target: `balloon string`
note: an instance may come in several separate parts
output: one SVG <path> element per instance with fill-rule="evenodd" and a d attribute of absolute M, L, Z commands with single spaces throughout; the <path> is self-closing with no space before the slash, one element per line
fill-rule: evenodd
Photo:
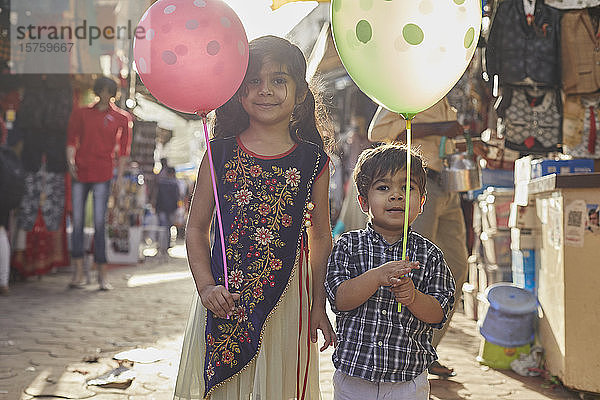
<path fill-rule="evenodd" d="M 406 122 L 407 139 L 406 142 L 407 149 L 406 174 L 406 193 L 405 198 L 404 221 L 403 231 L 402 254 L 402 260 L 407 260 L 407 241 L 409 221 L 409 205 L 411 181 L 411 119 L 407 119 Z M 398 312 L 400 312 L 402 307 L 402 303 L 398 303 Z"/>
<path fill-rule="evenodd" d="M 228 275 L 227 266 L 225 245 L 223 231 L 223 226 L 219 200 L 217 191 L 216 180 L 211 149 L 207 127 L 207 123 L 206 114 L 201 114 L 204 128 L 205 139 L 207 148 L 210 169 L 212 181 L 212 185 L 215 202 L 218 224 L 220 235 L 221 246 L 223 262 L 224 276 L 224 285 L 227 290 L 229 289 L 228 284 Z"/>

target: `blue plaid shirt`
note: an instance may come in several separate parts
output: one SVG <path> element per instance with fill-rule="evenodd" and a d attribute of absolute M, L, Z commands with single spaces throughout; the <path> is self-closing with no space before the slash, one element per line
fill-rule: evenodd
<path fill-rule="evenodd" d="M 402 253 L 402 239 L 390 245 L 369 223 L 366 229 L 348 232 L 341 235 L 334 247 L 329 259 L 325 286 L 331 306 L 336 315 L 336 329 L 338 344 L 332 357 L 335 367 L 348 375 L 375 382 L 409 382 L 425 371 L 430 364 L 438 358 L 431 342 L 434 328 L 441 329 L 454 303 L 455 282 L 439 248 L 429 240 L 413 231 L 409 231 L 407 251 L 409 260 L 420 262 L 420 268 L 412 271 L 410 275 L 417 290 L 434 297 L 439 301 L 444 313 L 443 321 L 437 324 L 428 324 L 418 319 L 404 306 L 399 314 L 396 301 L 390 289 L 382 286 L 362 305 L 350 311 L 340 311 L 335 307 L 336 291 L 341 284 L 389 261 L 400 260 Z"/>

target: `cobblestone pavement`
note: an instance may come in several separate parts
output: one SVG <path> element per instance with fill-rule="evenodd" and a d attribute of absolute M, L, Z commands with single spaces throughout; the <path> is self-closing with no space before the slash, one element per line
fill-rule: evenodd
<path fill-rule="evenodd" d="M 0 297 L 0 400 L 61 399 L 126 400 L 166 400 L 172 397 L 183 333 L 194 288 L 192 279 L 184 259 L 171 258 L 166 262 L 148 261 L 139 265 L 111 268 L 110 275 L 115 290 L 101 293 L 94 284 L 82 289 L 66 289 L 71 275 L 63 269 L 56 273 L 13 284 L 9 297 Z M 431 379 L 431 400 L 478 399 L 536 400 L 541 399 L 578 399 L 579 395 L 561 388 L 551 389 L 543 378 L 523 378 L 514 373 L 481 367 L 475 359 L 480 343 L 475 323 L 458 311 L 439 350 L 442 363 L 454 367 L 459 375 L 448 380 Z M 112 358 L 119 353 L 134 349 L 146 349 L 135 363 L 122 363 L 122 369 L 131 368 L 121 378 L 133 378 L 130 385 L 113 383 L 111 387 L 89 385 L 89 381 L 119 367 L 119 362 Z M 321 386 L 323 400 L 332 400 L 332 379 L 331 349 L 321 354 Z"/>

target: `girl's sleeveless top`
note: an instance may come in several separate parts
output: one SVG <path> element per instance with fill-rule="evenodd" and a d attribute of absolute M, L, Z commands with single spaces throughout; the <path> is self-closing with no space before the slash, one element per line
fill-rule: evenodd
<path fill-rule="evenodd" d="M 221 138 L 210 141 L 216 178 L 225 241 L 229 290 L 241 294 L 236 312 L 228 319 L 219 318 L 209 311 L 205 330 L 206 348 L 204 375 L 207 396 L 213 388 L 241 371 L 256 357 L 261 343 L 263 326 L 287 287 L 294 265 L 300 253 L 300 248 L 312 206 L 310 202 L 313 183 L 324 171 L 329 159 L 325 152 L 316 145 L 308 142 L 301 142 L 285 153 L 274 156 L 262 156 L 247 150 L 237 138 Z M 217 284 L 225 284 L 220 234 L 216 217 L 214 231 L 215 237 L 211 257 L 211 270 Z"/>

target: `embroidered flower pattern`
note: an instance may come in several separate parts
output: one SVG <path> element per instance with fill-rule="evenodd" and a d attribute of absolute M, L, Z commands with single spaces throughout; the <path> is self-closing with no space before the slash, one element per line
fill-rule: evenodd
<path fill-rule="evenodd" d="M 226 181 L 230 182 L 234 182 L 236 179 L 237 175 L 236 171 L 232 170 L 229 171 L 228 170 L 225 176 L 226 180 Z"/>
<path fill-rule="evenodd" d="M 236 146 L 233 157 L 225 162 L 222 181 L 226 189 L 223 194 L 224 201 L 221 211 L 234 217 L 227 227 L 230 231 L 227 237 L 226 254 L 230 268 L 229 283 L 241 296 L 231 319 L 225 320 L 218 320 L 207 343 L 208 363 L 211 368 L 236 365 L 242 359 L 240 345 L 255 340 L 257 327 L 253 325 L 253 312 L 272 290 L 281 290 L 281 285 L 286 282 L 291 266 L 283 263 L 280 252 L 290 246 L 282 237 L 282 228 L 291 228 L 296 221 L 292 215 L 299 215 L 295 201 L 300 192 L 301 171 L 293 167 L 285 169 L 273 164 L 268 168 Z M 214 369 L 206 368 L 206 374 L 209 380 L 215 375 Z M 286 277 L 283 282 L 280 277 Z"/>
<path fill-rule="evenodd" d="M 295 168 L 291 168 L 287 170 L 286 170 L 284 175 L 286 179 L 286 184 L 293 186 L 298 186 L 301 176 L 300 177 L 300 172 Z"/>
<path fill-rule="evenodd" d="M 246 189 L 242 189 L 238 191 L 234 195 L 237 202 L 238 206 L 244 206 L 249 204 L 251 199 L 252 199 L 252 192 Z"/>
<path fill-rule="evenodd" d="M 232 351 L 226 350 L 225 350 L 222 355 L 222 359 L 223 363 L 227 364 L 231 364 L 234 358 L 234 355 Z"/>
<path fill-rule="evenodd" d="M 209 364 L 206 370 L 206 373 L 209 380 L 213 377 L 215 372 L 212 364 Z"/>
<path fill-rule="evenodd" d="M 255 178 L 261 175 L 262 171 L 262 168 L 258 165 L 252 165 L 249 170 L 250 175 L 254 178 Z"/>
<path fill-rule="evenodd" d="M 243 322 L 248 320 L 248 316 L 244 308 L 242 307 L 237 307 L 234 312 L 234 316 L 238 321 Z"/>
<path fill-rule="evenodd" d="M 261 215 L 265 216 L 269 214 L 271 210 L 271 206 L 270 208 L 269 204 L 263 203 L 259 205 L 259 207 L 258 211 Z"/>
<path fill-rule="evenodd" d="M 273 270 L 280 270 L 282 267 L 282 261 L 279 259 L 272 259 L 270 263 Z"/>
<path fill-rule="evenodd" d="M 229 276 L 229 283 L 237 289 L 238 289 L 242 286 L 243 282 L 243 271 L 242 271 L 238 269 L 232 271 Z"/>
<path fill-rule="evenodd" d="M 257 229 L 254 239 L 260 244 L 264 246 L 268 245 L 272 240 L 274 238 L 273 234 L 267 229 L 262 227 Z"/>

